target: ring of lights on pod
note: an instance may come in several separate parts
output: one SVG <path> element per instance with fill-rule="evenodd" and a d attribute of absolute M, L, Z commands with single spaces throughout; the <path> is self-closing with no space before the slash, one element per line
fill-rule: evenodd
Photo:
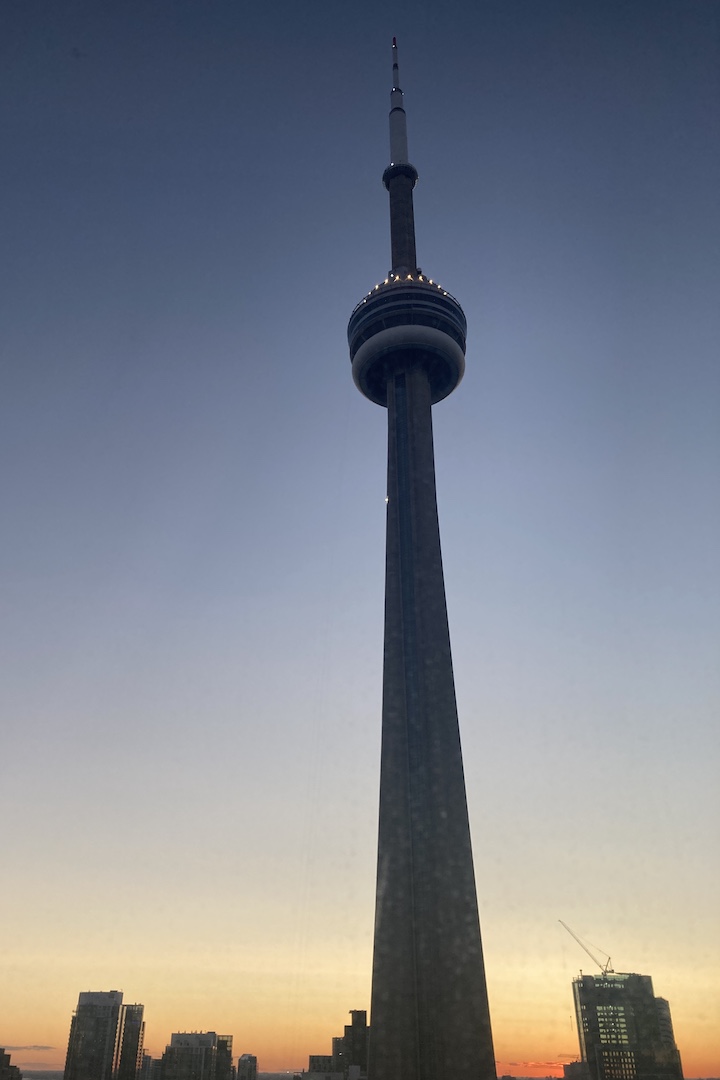
<path fill-rule="evenodd" d="M 462 379 L 465 367 L 466 319 L 458 302 L 436 283 L 420 275 L 395 275 L 378 284 L 354 309 L 347 329 L 353 377 L 358 389 L 374 403 L 387 406 L 387 380 L 394 367 L 405 360 L 407 352 L 412 352 L 413 362 L 422 364 L 426 369 L 430 383 L 433 404 L 447 397 Z"/>

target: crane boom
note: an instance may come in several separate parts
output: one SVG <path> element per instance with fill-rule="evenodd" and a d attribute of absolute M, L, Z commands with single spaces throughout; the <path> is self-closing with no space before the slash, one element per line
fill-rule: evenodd
<path fill-rule="evenodd" d="M 563 920 L 559 919 L 560 924 L 564 927 L 600 969 L 603 975 L 610 973 L 614 973 L 610 956 L 606 954 L 606 961 L 603 965 L 584 942 L 580 938 Z"/>

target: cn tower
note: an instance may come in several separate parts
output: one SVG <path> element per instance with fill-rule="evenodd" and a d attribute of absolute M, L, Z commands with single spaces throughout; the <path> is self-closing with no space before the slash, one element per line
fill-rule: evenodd
<path fill-rule="evenodd" d="M 386 592 L 379 836 L 368 1080 L 495 1080 L 496 1074 L 480 930 L 447 616 L 437 510 L 431 408 L 450 394 L 461 380 L 465 364 L 466 320 L 458 301 L 417 267 L 412 193 L 419 174 L 408 159 L 406 117 L 399 81 L 396 43 L 393 38 L 393 75 L 390 117 L 390 163 L 382 176 L 390 201 L 392 267 L 387 277 L 358 304 L 349 319 L 348 336 L 354 381 L 363 394 L 388 412 Z"/>

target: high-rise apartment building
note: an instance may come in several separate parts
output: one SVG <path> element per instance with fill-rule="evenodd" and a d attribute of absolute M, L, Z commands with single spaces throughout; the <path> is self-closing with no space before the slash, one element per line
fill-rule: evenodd
<path fill-rule="evenodd" d="M 120 1012 L 119 1029 L 119 1053 L 116 1080 L 137 1080 L 142 1067 L 145 1025 L 143 1018 L 144 1009 L 141 1004 L 122 1005 Z"/>
<path fill-rule="evenodd" d="M 64 1076 L 64 1080 L 136 1080 L 141 1065 L 144 1028 L 142 1005 L 122 1005 L 122 991 L 80 992 L 77 1008 L 71 1022 Z"/>
<path fill-rule="evenodd" d="M 116 1060 L 118 1028 L 123 995 L 120 991 L 103 992 L 80 992 L 77 1008 L 72 1018 L 63 1080 L 112 1080 Z"/>
<path fill-rule="evenodd" d="M 582 975 L 572 983 L 582 1062 L 586 1064 L 590 1080 L 683 1080 L 680 1055 L 675 1043 L 668 1001 L 655 997 L 650 976 L 630 973 L 605 972 L 600 976 Z"/>
<path fill-rule="evenodd" d="M 480 930 L 452 663 L 438 521 L 431 409 L 456 389 L 465 368 L 466 320 L 458 301 L 417 266 L 412 192 L 419 174 L 409 161 L 405 110 L 399 81 L 396 44 L 394 40 L 390 120 L 390 162 L 383 175 L 390 203 L 391 269 L 354 310 L 349 320 L 348 337 L 354 382 L 365 396 L 388 412 L 386 580 L 379 833 L 368 1077 L 375 1080 L 495 1080 L 496 1073 Z"/>

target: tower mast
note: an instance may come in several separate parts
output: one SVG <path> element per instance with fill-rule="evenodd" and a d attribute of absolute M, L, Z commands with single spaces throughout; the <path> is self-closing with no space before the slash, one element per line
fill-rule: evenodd
<path fill-rule="evenodd" d="M 388 437 L 386 585 L 379 836 L 368 1080 L 496 1080 L 453 676 L 437 512 L 431 408 L 454 390 L 464 373 L 466 322 L 460 305 L 448 292 L 422 275 L 416 265 L 412 193 L 418 174 L 408 160 L 405 109 L 399 83 L 396 44 L 393 40 L 393 80 L 390 117 L 391 162 L 382 176 L 390 199 L 392 272 L 357 305 L 350 318 L 348 336 L 354 381 L 366 398 L 388 409 Z"/>
<path fill-rule="evenodd" d="M 390 133 L 390 163 L 383 175 L 383 181 L 389 193 L 390 207 L 392 273 L 404 276 L 417 273 L 413 201 L 412 193 L 418 178 L 417 170 L 408 161 L 407 125 L 403 93 L 400 87 L 397 42 L 393 37 L 393 83 L 391 91 L 391 106 L 389 119 Z"/>

